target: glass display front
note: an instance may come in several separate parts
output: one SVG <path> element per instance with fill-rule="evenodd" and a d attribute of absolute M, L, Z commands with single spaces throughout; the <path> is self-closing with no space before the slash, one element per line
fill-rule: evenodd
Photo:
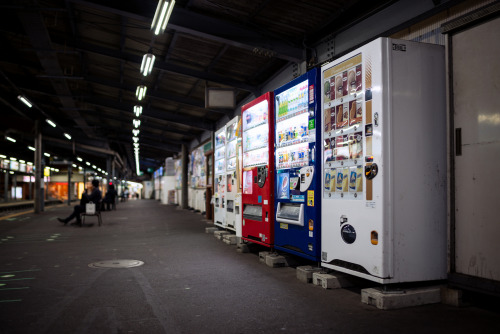
<path fill-rule="evenodd" d="M 308 97 L 308 80 L 305 80 L 275 96 L 276 114 L 276 126 L 275 130 L 276 134 L 276 148 L 275 163 L 277 169 L 287 169 L 293 167 L 301 167 L 309 164 L 309 134 Z"/>
<path fill-rule="evenodd" d="M 224 159 L 220 159 L 215 161 L 215 173 L 218 174 L 223 173 L 224 171 Z"/>
<path fill-rule="evenodd" d="M 268 164 L 268 158 L 269 154 L 268 149 L 268 142 L 269 136 L 268 123 L 269 119 L 268 110 L 268 101 L 263 101 L 244 111 L 243 128 L 243 156 L 244 162 L 243 167 L 248 167 Z"/>
<path fill-rule="evenodd" d="M 237 138 L 236 133 L 237 127 L 237 123 L 233 123 L 227 127 L 226 136 L 227 141 L 226 164 L 226 169 L 229 171 L 235 170 L 236 168 L 237 144 Z"/>
<path fill-rule="evenodd" d="M 359 54 L 323 72 L 323 130 L 324 146 L 323 150 L 324 176 L 324 195 L 330 198 L 362 198 L 358 195 L 363 192 L 363 165 L 363 145 L 364 139 L 372 134 L 369 126 L 363 132 L 363 114 L 364 98 L 362 80 L 362 55 Z"/>
<path fill-rule="evenodd" d="M 215 173 L 218 174 L 223 173 L 225 170 L 225 151 L 226 137 L 226 133 L 225 129 L 221 130 L 215 134 L 215 149 L 214 156 L 215 166 L 214 164 L 215 169 Z"/>
<path fill-rule="evenodd" d="M 206 158 L 204 154 L 203 146 L 200 146 L 191 153 L 189 167 L 191 175 L 191 182 L 190 186 L 194 188 L 202 188 L 206 187 L 206 169 L 205 171 L 206 166 L 205 161 L 206 163 Z"/>

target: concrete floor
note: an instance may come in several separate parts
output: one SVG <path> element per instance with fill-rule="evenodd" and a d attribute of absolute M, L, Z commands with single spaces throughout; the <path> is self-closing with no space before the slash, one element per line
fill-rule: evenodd
<path fill-rule="evenodd" d="M 235 246 L 229 246 L 205 232 L 206 224 L 198 214 L 164 205 L 152 200 L 132 200 L 118 205 L 117 211 L 103 213 L 104 226 L 82 227 L 64 226 L 55 219 L 69 214 L 70 208 L 66 206 L 50 208 L 38 216 L 32 213 L 4 216 L 0 221 L 0 333 L 372 333 L 500 333 L 500 313 L 497 308 L 477 305 L 460 308 L 439 304 L 397 310 L 385 311 L 361 303 L 360 286 L 350 289 L 328 290 L 298 281 L 294 268 L 272 268 L 260 263 L 257 252 L 238 253 Z M 89 268 L 89 263 L 117 259 L 133 259 L 146 262 L 143 266 L 126 269 L 101 269 Z M 87 220 L 97 222 L 94 216 Z"/>

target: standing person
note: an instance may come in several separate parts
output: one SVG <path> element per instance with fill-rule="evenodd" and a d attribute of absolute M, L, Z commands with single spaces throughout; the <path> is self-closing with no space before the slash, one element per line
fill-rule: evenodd
<path fill-rule="evenodd" d="M 115 201 L 117 194 L 117 192 L 113 184 L 110 184 L 104 198 L 104 203 L 106 203 L 106 210 L 110 211 L 111 209 L 116 210 Z"/>
<path fill-rule="evenodd" d="M 92 202 L 96 204 L 96 209 L 98 209 L 102 196 L 101 192 L 99 189 L 99 180 L 93 180 L 90 187 L 83 193 L 79 205 L 74 206 L 74 210 L 68 217 L 63 219 L 61 218 L 56 218 L 65 225 L 74 218 L 76 218 L 77 225 L 81 225 L 81 219 L 80 214 L 85 212 L 85 204 Z"/>

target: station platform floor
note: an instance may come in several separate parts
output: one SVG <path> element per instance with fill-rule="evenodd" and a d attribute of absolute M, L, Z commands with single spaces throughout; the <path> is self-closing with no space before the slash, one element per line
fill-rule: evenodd
<path fill-rule="evenodd" d="M 200 214 L 161 204 L 153 200 L 131 200 L 118 204 L 116 211 L 103 212 L 103 225 L 99 228 L 96 217 L 87 217 L 87 223 L 95 223 L 90 227 L 63 226 L 56 218 L 68 216 L 72 208 L 65 205 L 49 207 L 41 214 L 21 212 L 0 218 L 0 333 L 284 333 L 500 333 L 500 308 L 487 302 L 460 307 L 437 304 L 386 311 L 361 303 L 360 289 L 373 284 L 366 282 L 352 288 L 331 290 L 298 281 L 294 267 L 272 268 L 260 263 L 257 251 L 242 253 L 205 232 L 206 223 Z M 118 260 L 143 260 L 143 265 L 130 268 L 92 268 L 89 263 L 122 263 Z"/>

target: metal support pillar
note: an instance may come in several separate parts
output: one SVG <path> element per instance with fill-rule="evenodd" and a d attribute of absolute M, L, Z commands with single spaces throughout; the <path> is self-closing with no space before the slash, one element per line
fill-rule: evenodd
<path fill-rule="evenodd" d="M 115 159 L 113 159 L 112 163 L 111 178 L 112 181 L 114 185 L 115 184 L 116 172 L 116 164 Z M 116 185 L 115 186 L 116 188 Z"/>
<path fill-rule="evenodd" d="M 34 202 L 34 212 L 37 213 L 43 212 L 44 201 L 43 188 L 43 177 L 42 154 L 42 140 L 41 125 L 38 119 L 35 123 L 35 144 L 34 142 L 35 150 L 34 155 L 35 179 Z"/>
<path fill-rule="evenodd" d="M 16 178 L 16 174 L 14 173 L 12 176 L 12 186 L 13 192 L 12 190 L 13 196 L 12 195 L 13 199 L 13 200 L 17 200 L 18 199 L 16 194 L 17 182 Z"/>
<path fill-rule="evenodd" d="M 183 209 L 187 209 L 188 207 L 188 156 L 187 147 L 184 143 L 182 146 L 182 158 L 181 162 L 182 166 L 182 183 L 181 190 L 182 188 L 181 207 Z"/>
<path fill-rule="evenodd" d="M 29 189 L 27 199 L 29 200 L 33 199 L 32 188 L 33 188 L 32 185 L 32 177 L 33 176 L 29 175 L 29 180 L 28 185 Z"/>
<path fill-rule="evenodd" d="M 111 156 L 108 156 L 106 160 L 106 168 L 107 175 L 106 177 L 107 181 L 106 190 L 112 180 L 112 161 Z"/>
<path fill-rule="evenodd" d="M 4 202 L 8 202 L 9 195 L 8 191 L 9 173 L 6 169 L 5 173 L 4 182 Z"/>
<path fill-rule="evenodd" d="M 72 191 L 71 187 L 72 185 L 71 181 L 72 171 L 72 164 L 69 164 L 68 167 L 68 206 L 72 205 L 71 204 L 71 197 Z"/>

